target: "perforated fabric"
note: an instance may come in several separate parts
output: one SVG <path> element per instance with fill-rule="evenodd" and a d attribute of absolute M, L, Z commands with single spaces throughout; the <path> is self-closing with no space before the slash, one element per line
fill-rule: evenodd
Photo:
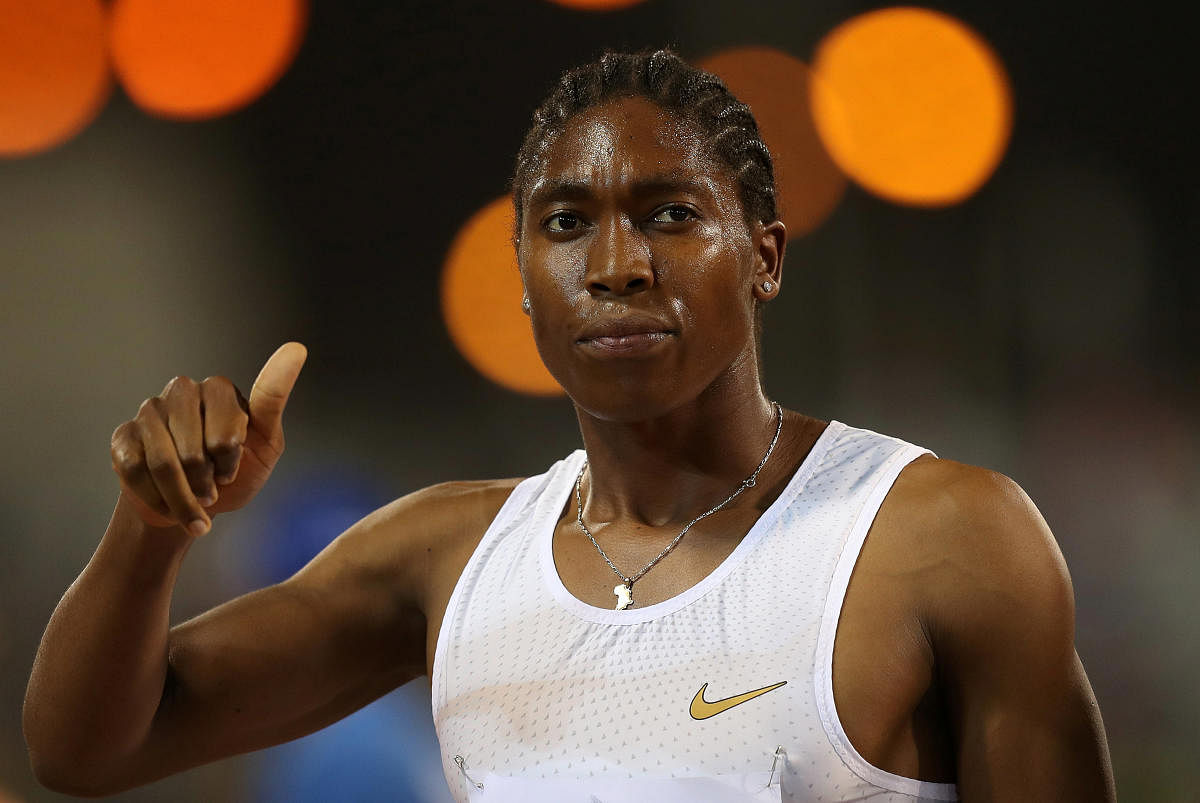
<path fill-rule="evenodd" d="M 595 608 L 573 597 L 561 583 L 552 559 L 552 534 L 585 456 L 580 450 L 515 489 L 486 533 L 455 588 L 439 634 L 433 677 L 433 712 L 450 789 L 459 801 L 658 800 L 708 784 L 722 800 L 847 801 L 956 800 L 955 786 L 908 779 L 873 767 L 854 750 L 838 720 L 832 693 L 833 638 L 850 574 L 871 523 L 900 470 L 926 450 L 889 437 L 832 421 L 783 492 L 715 572 L 684 593 L 657 604 L 620 611 Z M 784 683 L 702 720 L 692 717 L 690 704 L 705 683 L 703 700 L 713 702 Z"/>

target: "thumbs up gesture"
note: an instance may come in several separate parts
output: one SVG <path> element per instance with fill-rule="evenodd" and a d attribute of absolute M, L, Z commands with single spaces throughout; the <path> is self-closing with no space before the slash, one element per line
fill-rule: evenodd
<path fill-rule="evenodd" d="M 282 415 L 308 353 L 302 344 L 291 342 L 280 347 L 264 364 L 246 400 L 233 383 L 224 377 L 210 377 L 199 382 L 183 376 L 172 379 L 162 393 L 143 402 L 134 418 L 116 427 L 111 442 L 112 463 L 125 493 L 146 523 L 155 527 L 183 526 L 193 535 L 202 535 L 211 528 L 211 514 L 236 510 L 250 501 L 266 482 L 284 449 Z"/>

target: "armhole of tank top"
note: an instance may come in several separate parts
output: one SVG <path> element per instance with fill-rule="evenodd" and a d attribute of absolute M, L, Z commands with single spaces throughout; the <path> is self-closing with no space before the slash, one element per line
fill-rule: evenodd
<path fill-rule="evenodd" d="M 912 796 L 920 800 L 958 800 L 956 785 L 924 781 L 895 774 L 874 766 L 863 757 L 852 744 L 838 716 L 833 691 L 833 649 L 842 607 L 851 575 L 869 530 L 884 499 L 902 470 L 915 459 L 930 451 L 901 441 L 900 446 L 886 461 L 856 518 L 836 564 L 826 600 L 818 638 L 813 675 L 818 712 L 829 742 L 844 764 L 856 775 L 865 781 L 885 790 Z"/>
<path fill-rule="evenodd" d="M 511 518 L 513 512 L 526 504 L 544 484 L 550 481 L 556 466 L 543 475 L 528 478 L 517 485 L 498 511 L 462 570 L 449 599 L 443 616 L 436 643 L 431 682 L 431 706 L 435 721 L 440 708 L 444 703 L 444 675 L 445 669 L 444 656 L 449 630 L 452 626 L 465 582 L 487 547 Z"/>

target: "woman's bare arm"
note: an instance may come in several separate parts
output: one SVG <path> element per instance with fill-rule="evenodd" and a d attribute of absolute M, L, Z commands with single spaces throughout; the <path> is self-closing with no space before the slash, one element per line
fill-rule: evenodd
<path fill-rule="evenodd" d="M 170 600 L 180 565 L 198 532 L 208 531 L 214 514 L 240 508 L 262 487 L 283 450 L 281 416 L 306 354 L 296 343 L 282 347 L 264 366 L 247 403 L 227 379 L 213 378 L 198 383 L 178 377 L 113 434 L 112 457 L 123 488 L 110 524 L 94 556 L 57 606 L 39 649 L 26 695 L 24 729 L 36 775 L 50 787 L 79 794 L 111 793 L 222 756 L 294 738 L 342 716 L 424 670 L 424 633 L 418 563 L 429 561 L 421 541 L 454 517 L 454 506 L 433 488 L 398 501 L 361 521 L 293 579 L 235 600 L 171 630 L 168 622 Z"/>

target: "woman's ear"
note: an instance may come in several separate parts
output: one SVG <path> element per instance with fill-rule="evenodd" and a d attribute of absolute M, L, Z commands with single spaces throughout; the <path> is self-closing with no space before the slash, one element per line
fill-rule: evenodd
<path fill-rule="evenodd" d="M 752 228 L 751 233 L 754 242 L 756 270 L 753 279 L 753 293 L 758 301 L 767 301 L 773 299 L 779 292 L 781 284 L 782 264 L 786 242 L 786 227 L 779 219 L 768 223 L 756 222 Z"/>

